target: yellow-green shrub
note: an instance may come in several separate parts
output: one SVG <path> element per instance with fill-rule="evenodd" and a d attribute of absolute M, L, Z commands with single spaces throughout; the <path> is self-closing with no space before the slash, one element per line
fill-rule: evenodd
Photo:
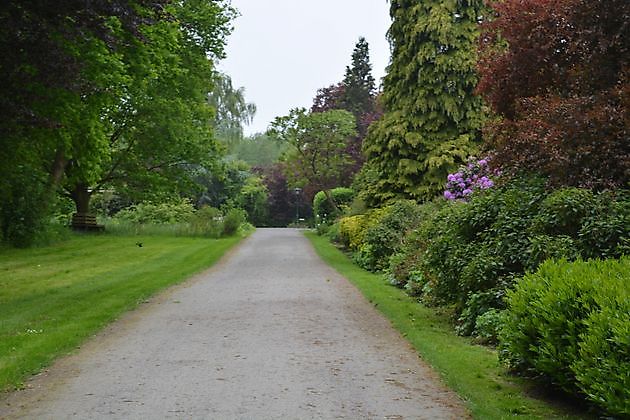
<path fill-rule="evenodd" d="M 361 246 L 365 232 L 365 224 L 367 217 L 364 215 L 355 215 L 357 216 L 352 216 L 341 218 L 339 222 L 339 235 L 342 245 L 351 250 L 356 250 Z"/>
<path fill-rule="evenodd" d="M 370 210 L 365 214 L 345 217 L 340 219 L 339 226 L 341 241 L 342 245 L 351 251 L 355 252 L 360 250 L 365 244 L 366 235 L 369 229 L 378 225 L 383 218 L 392 210 L 388 207 L 378 209 Z"/>

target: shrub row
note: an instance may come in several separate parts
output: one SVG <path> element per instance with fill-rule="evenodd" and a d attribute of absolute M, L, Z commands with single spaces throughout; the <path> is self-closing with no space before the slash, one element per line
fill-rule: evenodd
<path fill-rule="evenodd" d="M 234 208 L 230 208 L 223 211 L 212 207 L 203 207 L 196 210 L 189 201 L 183 200 L 171 203 L 167 202 L 158 204 L 146 203 L 139 204 L 122 210 L 106 222 L 106 229 L 112 233 L 129 233 L 158 234 L 163 233 L 174 234 L 178 236 L 194 236 L 214 238 L 234 235 L 246 221 L 247 216 L 245 210 Z"/>
<path fill-rule="evenodd" d="M 360 267 L 373 271 L 384 271 L 392 284 L 402 288 L 431 305 L 452 305 L 458 320 L 457 331 L 463 335 L 475 334 L 487 341 L 495 341 L 499 310 L 505 308 L 504 295 L 526 271 L 534 271 L 544 260 L 563 258 L 569 260 L 595 258 L 615 258 L 627 253 L 630 248 L 630 201 L 627 192 L 597 193 L 585 189 L 571 188 L 549 191 L 541 178 L 517 180 L 473 195 L 469 202 L 441 200 L 437 202 L 420 205 L 410 201 L 402 201 L 358 215 L 343 217 L 327 230 L 328 236 L 349 250 Z"/>
<path fill-rule="evenodd" d="M 508 292 L 507 300 L 508 308 L 505 312 L 500 337 L 500 357 L 513 370 L 538 377 L 569 392 L 581 394 L 614 415 L 629 416 L 630 410 L 630 257 L 623 257 L 619 260 L 593 260 L 586 262 L 549 261 L 542 264 L 536 273 L 528 274 L 517 283 L 514 290 Z"/>
<path fill-rule="evenodd" d="M 412 201 L 399 201 L 379 209 L 373 209 L 362 215 L 349 216 L 338 220 L 338 236 L 332 238 L 353 252 L 353 257 L 359 266 L 371 271 L 380 271 L 388 268 L 390 256 L 399 249 L 407 232 L 415 228 L 432 208 L 430 205 L 420 206 Z M 334 228 L 331 232 L 337 232 Z"/>
<path fill-rule="evenodd" d="M 607 193 L 596 194 L 588 190 L 573 188 L 547 191 L 541 179 L 518 181 L 477 194 L 468 203 L 452 202 L 433 212 L 410 234 L 406 237 L 397 253 L 390 260 L 388 274 L 392 283 L 406 288 L 430 304 L 453 305 L 459 318 L 458 331 L 464 335 L 480 332 L 477 326 L 477 318 L 492 309 L 503 309 L 505 292 L 526 272 L 535 270 L 545 259 L 614 258 L 628 253 L 630 232 L 630 201 L 626 195 Z M 496 316 L 491 314 L 482 320 L 486 328 Z"/>
<path fill-rule="evenodd" d="M 618 261 L 568 263 L 593 258 L 614 259 L 627 255 L 630 248 L 630 198 L 627 191 L 596 193 L 586 189 L 568 188 L 549 191 L 541 178 L 518 179 L 468 196 L 469 201 L 441 201 L 421 205 L 408 201 L 401 201 L 357 215 L 343 217 L 328 229 L 328 236 L 346 248 L 360 266 L 372 271 L 382 271 L 392 283 L 428 304 L 453 307 L 457 320 L 456 330 L 463 335 L 474 335 L 482 341 L 496 343 L 500 334 L 501 358 L 514 370 L 539 376 L 567 391 L 583 395 L 615 414 L 628 414 L 630 335 L 629 259 Z"/>

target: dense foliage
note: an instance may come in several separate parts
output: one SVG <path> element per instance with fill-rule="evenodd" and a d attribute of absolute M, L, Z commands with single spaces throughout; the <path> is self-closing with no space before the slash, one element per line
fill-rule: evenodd
<path fill-rule="evenodd" d="M 394 282 L 420 292 L 427 303 L 453 304 L 459 317 L 459 332 L 469 335 L 475 331 L 477 317 L 492 308 L 502 308 L 505 291 L 526 271 L 535 269 L 547 258 L 563 258 L 618 257 L 628 252 L 630 244 L 630 201 L 626 195 L 615 196 L 609 193 L 595 194 L 588 190 L 571 188 L 554 191 L 545 190 L 543 180 L 530 180 L 506 185 L 473 196 L 469 203 L 454 202 L 435 213 L 408 239 L 399 257 L 391 262 L 390 273 Z"/>
<path fill-rule="evenodd" d="M 296 194 L 294 190 L 289 189 L 287 178 L 285 174 L 285 165 L 279 161 L 271 165 L 254 168 L 254 170 L 260 177 L 267 190 L 267 206 L 268 216 L 265 225 L 273 227 L 281 227 L 286 226 L 295 220 L 298 212 L 303 215 L 308 214 L 308 209 L 305 209 L 301 194 Z"/>
<path fill-rule="evenodd" d="M 277 117 L 272 124 L 269 133 L 290 146 L 284 157 L 287 177 L 292 184 L 302 186 L 307 184 L 318 191 L 324 191 L 332 207 L 337 207 L 329 192 L 333 188 L 347 183 L 343 175 L 343 169 L 351 159 L 346 146 L 348 139 L 356 135 L 355 120 L 352 114 L 344 110 L 332 110 L 323 112 L 307 113 L 305 109 L 292 109 L 289 115 L 282 117 Z"/>
<path fill-rule="evenodd" d="M 357 197 L 336 222 L 328 218 L 329 226 L 317 229 L 349 251 L 357 264 L 371 271 L 383 272 L 391 282 L 428 305 L 445 307 L 454 317 L 458 334 L 475 336 L 477 341 L 496 345 L 500 330 L 502 359 L 517 371 L 537 376 L 555 386 L 592 401 L 611 415 L 628 416 L 629 329 L 627 255 L 630 251 L 630 143 L 628 139 L 630 4 L 626 1 L 582 0 L 412 1 L 391 1 L 392 25 L 389 32 L 392 56 L 381 99 L 385 115 L 371 125 L 363 145 L 367 160 L 352 182 Z M 320 91 L 312 110 L 319 111 L 341 106 L 348 87 L 340 83 Z"/>
<path fill-rule="evenodd" d="M 544 261 L 551 258 L 618 258 L 630 250 L 630 200 L 625 193 L 594 193 L 590 190 L 574 188 L 547 190 L 543 179 L 534 178 L 516 181 L 472 194 L 469 201 L 436 202 L 420 205 L 405 200 L 361 214 L 343 217 L 336 227 L 328 229 L 329 236 L 347 248 L 361 267 L 374 271 L 385 270 L 391 283 L 406 289 L 429 305 L 451 305 L 458 319 L 457 330 L 463 335 L 478 334 L 490 341 L 495 340 L 498 321 L 495 309 L 504 309 L 504 295 L 526 271 L 534 270 Z"/>
<path fill-rule="evenodd" d="M 369 54 L 369 46 L 365 38 L 361 37 L 353 49 L 351 65 L 347 66 L 343 81 L 325 88 L 319 89 L 311 107 L 311 112 L 323 112 L 337 109 L 346 110 L 354 115 L 356 123 L 356 135 L 347 139 L 346 150 L 350 158 L 343 171 L 344 178 L 350 180 L 362 167 L 365 161 L 362 151 L 362 145 L 370 124 L 381 116 L 381 112 L 377 102 L 377 94 Z"/>
<path fill-rule="evenodd" d="M 494 162 L 511 171 L 527 170 L 547 175 L 552 183 L 559 186 L 580 186 L 597 189 L 627 186 L 630 179 L 629 107 L 630 103 L 630 28 L 627 23 L 630 16 L 630 3 L 624 0 L 528 0 L 491 1 L 495 16 L 484 25 L 484 34 L 481 39 L 482 57 L 479 66 L 481 77 L 478 88 L 500 118 L 487 128 L 487 138 L 496 155 Z"/>
<path fill-rule="evenodd" d="M 334 206 L 323 191 L 318 192 L 314 197 L 313 202 L 313 213 L 316 225 L 329 224 L 342 215 L 343 210 L 348 208 L 355 196 L 354 190 L 344 187 L 336 187 L 338 188 L 331 189 L 329 194 L 334 204 Z"/>
<path fill-rule="evenodd" d="M 206 206 L 196 209 L 189 200 L 184 199 L 175 201 L 155 203 L 146 202 L 130 206 L 120 211 L 112 217 L 104 219 L 108 230 L 113 234 L 158 235 L 166 235 L 216 238 L 235 235 L 239 229 L 245 226 L 247 214 L 241 209 L 233 208 L 226 208 L 222 210 L 212 207 Z M 137 246 L 143 246 L 139 242 Z"/>
<path fill-rule="evenodd" d="M 560 387 L 567 391 L 580 393 L 613 415 L 630 416 L 630 302 L 630 258 L 624 257 L 619 260 L 579 262 L 569 263 L 565 261 L 544 263 L 535 273 L 527 274 L 508 295 L 508 308 L 500 337 L 500 353 L 502 360 L 514 370 L 538 377 L 542 380 Z"/>
<path fill-rule="evenodd" d="M 208 2 L 137 1 L 127 2 L 66 2 L 62 4 L 8 1 L 0 6 L 2 61 L 2 110 L 0 160 L 1 225 L 4 241 L 27 245 L 47 214 L 59 190 L 73 198 L 78 213 L 88 213 L 91 194 L 102 187 L 116 187 L 126 194 L 137 194 L 138 199 L 190 190 L 192 183 L 191 166 L 212 167 L 219 153 L 212 134 L 213 113 L 206 99 L 214 80 L 213 61 L 221 57 L 233 10 L 223 0 Z"/>
<path fill-rule="evenodd" d="M 483 12 L 483 1 L 454 2 L 396 0 L 391 2 L 390 13 L 393 20 L 389 35 L 392 51 L 392 60 L 385 78 L 382 99 L 385 113 L 382 119 L 372 125 L 363 147 L 368 160 L 378 173 L 377 188 L 381 202 L 399 196 L 427 200 L 441 192 L 446 174 L 477 151 L 482 120 L 481 100 L 473 94 L 477 81 L 475 66 L 475 48 L 479 31 L 477 24 Z"/>

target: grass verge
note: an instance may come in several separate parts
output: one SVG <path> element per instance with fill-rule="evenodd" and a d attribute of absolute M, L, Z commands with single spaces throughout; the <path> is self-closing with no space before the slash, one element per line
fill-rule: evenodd
<path fill-rule="evenodd" d="M 241 240 L 243 236 L 220 239 L 210 239 L 158 236 L 140 236 L 126 237 L 106 235 L 80 235 L 53 246 L 30 249 L 4 249 L 0 251 L 0 391 L 8 391 L 22 386 L 25 379 L 47 366 L 57 357 L 71 351 L 99 330 L 158 291 L 180 282 L 212 265 L 229 249 Z"/>
<path fill-rule="evenodd" d="M 447 385 L 460 395 L 466 402 L 474 418 L 481 419 L 505 419 L 509 418 L 530 419 L 554 419 L 585 418 L 528 395 L 531 391 L 529 384 L 516 378 L 506 376 L 498 363 L 496 352 L 486 347 L 471 344 L 470 340 L 455 335 L 447 317 L 418 303 L 399 289 L 388 284 L 381 275 L 373 274 L 358 267 L 352 261 L 325 238 L 317 235 L 313 232 L 305 233 L 322 259 L 355 285 L 391 322 L 396 329 L 410 342 L 426 362 L 430 364 L 441 376 Z"/>

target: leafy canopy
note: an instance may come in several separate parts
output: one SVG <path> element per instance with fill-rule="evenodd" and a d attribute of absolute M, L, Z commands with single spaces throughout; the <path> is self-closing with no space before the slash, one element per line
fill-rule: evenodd
<path fill-rule="evenodd" d="M 290 181 L 296 185 L 310 184 L 320 190 L 328 190 L 342 183 L 342 172 L 350 157 L 346 149 L 346 142 L 349 137 L 356 135 L 355 120 L 350 112 L 343 110 L 334 110 L 318 113 L 307 113 L 304 108 L 291 110 L 288 116 L 277 117 L 271 125 L 270 134 L 291 146 L 285 156 L 287 175 Z"/>
<path fill-rule="evenodd" d="M 486 23 L 481 41 L 480 80 L 478 88 L 500 118 L 486 130 L 489 143 L 496 151 L 495 163 L 520 171 L 534 171 L 547 175 L 555 185 L 581 186 L 600 189 L 627 186 L 630 179 L 629 107 L 630 103 L 630 28 L 628 21 L 630 2 L 623 0 L 536 0 L 528 1 L 507 0 L 491 3 L 495 13 L 493 19 Z"/>

